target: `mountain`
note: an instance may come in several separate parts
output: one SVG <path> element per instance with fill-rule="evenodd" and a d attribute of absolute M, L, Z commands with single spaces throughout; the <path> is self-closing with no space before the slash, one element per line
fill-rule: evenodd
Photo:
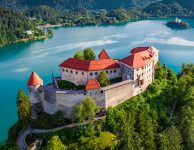
<path fill-rule="evenodd" d="M 29 8 L 38 6 L 42 5 L 46 5 L 54 8 L 69 9 L 73 9 L 82 7 L 90 9 L 116 9 L 121 7 L 125 8 L 138 7 L 145 7 L 152 3 L 160 1 L 161 0 L 107 0 L 109 1 L 103 0 L 32 0 L 1 0 L 0 5 L 3 6 L 15 8 Z"/>
<path fill-rule="evenodd" d="M 149 5 L 148 7 L 144 8 L 144 12 L 145 12 L 150 15 L 155 17 L 176 16 L 194 16 L 194 0 L 162 0 L 164 1 L 157 2 Z"/>

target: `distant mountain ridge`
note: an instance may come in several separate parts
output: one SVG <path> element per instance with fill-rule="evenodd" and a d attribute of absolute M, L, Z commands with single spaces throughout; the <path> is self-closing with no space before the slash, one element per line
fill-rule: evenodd
<path fill-rule="evenodd" d="M 194 0 L 165 0 L 151 4 L 147 7 L 143 11 L 155 17 L 176 16 L 194 16 Z"/>
<path fill-rule="evenodd" d="M 142 7 L 147 7 L 149 4 L 160 1 L 161 0 L 1 0 L 0 3 L 1 6 L 3 6 L 15 8 L 29 8 L 38 6 L 42 5 L 46 5 L 54 8 L 69 9 L 73 9 L 83 7 L 89 9 L 117 9 L 122 7 L 123 8 Z"/>

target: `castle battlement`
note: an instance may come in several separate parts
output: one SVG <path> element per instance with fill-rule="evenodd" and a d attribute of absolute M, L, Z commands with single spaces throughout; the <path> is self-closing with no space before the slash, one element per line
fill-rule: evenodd
<path fill-rule="evenodd" d="M 148 86 L 154 81 L 154 70 L 155 66 L 158 61 L 158 57 L 159 51 L 154 47 L 138 47 L 131 50 L 130 55 L 122 59 L 114 59 L 109 56 L 104 48 L 98 56 L 100 58 L 96 60 L 82 60 L 74 58 L 69 58 L 63 62 L 59 65 L 60 71 L 60 78 L 53 78 L 53 83 L 44 87 L 43 81 L 34 71 L 31 75 L 28 81 L 28 85 L 30 101 L 33 112 L 40 111 L 40 107 L 47 113 L 52 114 L 59 110 L 64 112 L 65 116 L 69 117 L 71 111 L 73 106 L 74 106 L 88 96 L 92 97 L 95 101 L 98 106 L 105 109 L 109 107 L 114 107 L 118 105 L 124 101 L 145 91 Z M 121 81 L 113 84 L 106 87 L 101 87 L 97 79 L 101 71 L 105 71 L 108 75 L 108 78 L 111 79 L 121 78 Z M 58 83 L 59 80 L 63 80 L 71 82 L 78 86 L 79 84 L 85 88 L 81 90 L 64 90 L 59 88 Z"/>

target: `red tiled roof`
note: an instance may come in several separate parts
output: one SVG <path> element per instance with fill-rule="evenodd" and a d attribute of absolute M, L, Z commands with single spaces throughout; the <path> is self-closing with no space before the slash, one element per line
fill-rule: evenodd
<path fill-rule="evenodd" d="M 138 53 L 135 53 L 127 57 L 122 59 L 121 62 L 126 64 L 134 68 L 139 68 L 146 65 L 146 64 L 142 58 Z"/>
<path fill-rule="evenodd" d="M 99 59 L 110 59 L 110 58 L 105 49 L 103 49 L 99 55 L 98 54 Z"/>
<path fill-rule="evenodd" d="M 119 64 L 113 59 L 108 59 L 92 60 L 82 60 L 74 58 L 70 58 L 66 60 L 61 64 L 58 66 L 72 69 L 88 71 L 92 71 L 103 70 L 108 69 L 119 68 Z"/>
<path fill-rule="evenodd" d="M 85 87 L 86 90 L 91 90 L 100 89 L 100 86 L 99 82 L 95 79 L 91 79 L 90 81 L 89 79 Z"/>
<path fill-rule="evenodd" d="M 137 47 L 133 49 L 129 52 L 133 53 L 137 53 L 143 51 L 149 50 L 151 48 L 149 47 Z"/>
<path fill-rule="evenodd" d="M 44 82 L 43 81 L 35 72 L 32 72 L 30 77 L 27 83 L 28 86 L 35 86 L 40 84 Z"/>
<path fill-rule="evenodd" d="M 134 68 L 139 68 L 144 66 L 148 64 L 152 61 L 152 59 L 158 51 L 156 48 L 152 47 L 138 47 L 131 50 L 131 52 L 132 54 L 129 56 L 121 60 L 121 62 L 122 62 Z"/>

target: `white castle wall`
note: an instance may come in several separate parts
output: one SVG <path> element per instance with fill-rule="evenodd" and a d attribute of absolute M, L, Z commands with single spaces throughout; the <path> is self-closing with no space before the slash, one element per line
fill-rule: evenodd
<path fill-rule="evenodd" d="M 29 92 L 30 93 L 28 93 L 31 105 L 38 103 L 39 103 L 41 102 L 41 98 L 39 93 L 43 92 L 42 91 L 42 87 L 43 83 L 40 84 L 36 86 L 28 86 Z"/>
<path fill-rule="evenodd" d="M 133 81 L 131 80 L 125 80 L 127 81 L 120 82 L 106 87 L 101 89 L 102 90 L 104 91 L 105 97 L 105 108 L 107 109 L 109 107 L 114 107 L 118 105 L 124 101 L 132 97 L 133 95 Z"/>
<path fill-rule="evenodd" d="M 99 76 L 100 72 L 104 71 L 108 73 L 109 77 L 109 79 L 111 79 L 121 77 L 121 73 L 120 68 L 111 69 L 95 71 L 84 71 L 72 69 L 61 67 L 60 66 L 61 78 L 62 80 L 66 80 L 74 83 L 77 85 L 85 85 L 89 79 L 95 79 Z"/>

